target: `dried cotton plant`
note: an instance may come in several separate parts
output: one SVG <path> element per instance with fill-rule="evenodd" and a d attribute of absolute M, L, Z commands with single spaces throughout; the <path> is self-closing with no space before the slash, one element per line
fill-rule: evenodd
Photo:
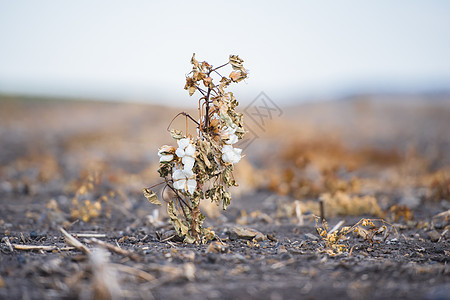
<path fill-rule="evenodd" d="M 228 187 L 237 186 L 233 176 L 233 167 L 241 160 L 242 150 L 234 146 L 245 134 L 241 113 L 236 112 L 238 102 L 232 92 L 226 92 L 227 87 L 232 83 L 238 83 L 247 77 L 247 70 L 242 66 L 243 60 L 236 55 L 230 55 L 228 63 L 215 67 L 205 61 L 201 62 L 197 61 L 194 54 L 191 61 L 193 67 L 191 72 L 187 74 L 185 88 L 191 96 L 197 93 L 200 97 L 198 103 L 199 119 L 195 119 L 187 113 L 181 112 L 175 118 L 183 115 L 186 119 L 186 128 L 185 132 L 175 129 L 170 130 L 171 136 L 177 143 L 177 147 L 165 145 L 159 149 L 158 154 L 160 162 L 159 173 L 164 180 L 161 184 L 165 184 L 173 193 L 174 197 L 166 200 L 169 217 L 179 236 L 189 243 L 204 243 L 214 237 L 214 232 L 202 227 L 205 216 L 200 212 L 199 205 L 201 200 L 208 199 L 212 201 L 226 209 L 232 199 Z M 144 188 L 144 195 L 153 204 L 162 205 L 155 192 L 148 188 Z M 195 123 L 197 129 L 195 135 L 188 134 L 187 121 Z M 230 64 L 232 70 L 228 77 L 222 75 L 223 69 Z"/>

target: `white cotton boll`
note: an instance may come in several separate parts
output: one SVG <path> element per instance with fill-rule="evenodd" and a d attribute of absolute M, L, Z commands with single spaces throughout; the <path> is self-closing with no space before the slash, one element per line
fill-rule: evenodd
<path fill-rule="evenodd" d="M 233 163 L 235 161 L 235 157 L 233 156 L 235 156 L 233 151 L 227 151 L 229 152 L 225 152 L 222 156 L 222 160 L 223 158 L 224 162 L 229 163 Z"/>
<path fill-rule="evenodd" d="M 164 155 L 169 153 L 173 153 L 175 150 L 175 148 L 171 146 L 165 145 L 164 145 L 159 148 L 158 153 L 159 156 Z"/>
<path fill-rule="evenodd" d="M 230 157 L 230 152 L 227 152 L 223 153 L 222 157 L 223 161 L 227 163 L 231 163 L 232 159 L 231 155 Z"/>
<path fill-rule="evenodd" d="M 222 153 L 224 154 L 229 152 L 232 151 L 233 147 L 230 145 L 224 145 L 222 148 Z"/>
<path fill-rule="evenodd" d="M 194 156 L 195 154 L 195 146 L 191 144 L 189 144 L 185 149 L 185 155 L 190 156 Z"/>
<path fill-rule="evenodd" d="M 186 180 L 184 179 L 174 179 L 173 186 L 175 189 L 179 189 L 180 190 L 184 189 L 184 187 Z"/>
<path fill-rule="evenodd" d="M 173 187 L 180 190 L 187 189 L 188 192 L 192 194 L 195 189 L 197 184 L 194 178 L 194 174 L 192 170 L 184 170 L 176 169 L 173 174 L 172 177 L 173 181 Z"/>
<path fill-rule="evenodd" d="M 175 152 L 175 154 L 179 157 L 184 157 L 185 155 L 185 151 L 183 149 L 179 148 L 177 148 Z"/>
<path fill-rule="evenodd" d="M 171 154 L 167 154 L 169 155 L 162 155 L 160 156 L 160 160 L 161 164 L 163 162 L 169 162 L 173 160 L 174 156 Z"/>
<path fill-rule="evenodd" d="M 241 158 L 242 149 L 236 148 L 231 147 L 233 146 L 228 145 L 224 145 L 222 149 L 222 154 L 223 152 L 222 158 L 224 162 L 230 163 L 234 164 L 239 162 Z"/>
<path fill-rule="evenodd" d="M 235 135 L 234 133 L 230 135 L 228 139 L 225 143 L 230 145 L 234 144 L 238 142 L 238 138 L 237 135 Z"/>
<path fill-rule="evenodd" d="M 183 171 L 179 169 L 175 169 L 173 173 L 172 178 L 176 180 L 176 179 L 180 179 L 184 177 L 184 175 Z"/>
<path fill-rule="evenodd" d="M 194 176 L 194 174 L 192 170 L 183 170 L 183 173 L 186 178 L 189 178 Z"/>
<path fill-rule="evenodd" d="M 232 150 L 233 148 L 232 146 L 228 145 L 224 145 L 222 148 L 222 153 L 224 153 Z"/>
<path fill-rule="evenodd" d="M 235 154 L 235 158 L 233 163 L 235 164 L 239 162 L 240 161 L 242 157 L 241 155 L 242 149 L 237 148 L 236 147 L 234 152 Z"/>
<path fill-rule="evenodd" d="M 178 144 L 179 148 L 183 149 L 183 150 L 189 145 L 190 139 L 188 138 L 184 138 L 179 140 L 178 139 Z"/>
<path fill-rule="evenodd" d="M 241 159 L 241 156 L 237 154 L 233 154 L 232 162 L 233 164 L 237 164 Z"/>
<path fill-rule="evenodd" d="M 180 179 L 175 181 L 174 180 L 173 187 L 176 189 L 180 190 L 184 189 L 184 187 L 186 180 Z"/>
<path fill-rule="evenodd" d="M 184 156 L 182 159 L 182 160 L 184 167 L 184 171 L 192 171 L 192 169 L 195 163 L 195 158 L 194 158 L 190 156 Z"/>
<path fill-rule="evenodd" d="M 194 179 L 188 179 L 186 183 L 187 189 L 190 194 L 193 194 L 196 188 L 197 184 L 196 180 Z"/>
<path fill-rule="evenodd" d="M 236 131 L 238 127 L 237 125 L 233 123 L 229 128 L 230 133 L 233 133 L 233 135 Z"/>

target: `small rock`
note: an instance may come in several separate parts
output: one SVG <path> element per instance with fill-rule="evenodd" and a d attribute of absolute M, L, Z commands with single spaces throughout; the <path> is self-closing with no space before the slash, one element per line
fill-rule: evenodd
<path fill-rule="evenodd" d="M 255 238 L 260 241 L 267 239 L 267 237 L 260 232 L 249 228 L 248 228 L 237 227 L 233 228 L 229 235 L 230 240 L 242 239 L 251 240 Z"/>
<path fill-rule="evenodd" d="M 31 231 L 30 234 L 30 238 L 34 240 L 36 240 L 39 236 L 39 234 L 35 231 Z"/>
<path fill-rule="evenodd" d="M 442 212 L 434 216 L 433 215 L 432 221 L 433 227 L 437 229 L 442 229 L 449 224 L 450 220 L 450 210 L 448 210 L 443 212 Z"/>
<path fill-rule="evenodd" d="M 35 231 L 31 231 L 30 234 L 30 239 L 37 240 L 41 239 L 46 237 L 46 234 L 44 233 L 39 233 Z"/>
<path fill-rule="evenodd" d="M 228 246 L 225 244 L 215 241 L 216 242 L 211 242 L 207 249 L 207 253 L 226 253 L 228 250 Z"/>
<path fill-rule="evenodd" d="M 439 238 L 440 240 L 440 234 L 435 230 L 431 230 L 433 231 L 428 232 L 428 236 L 431 241 L 434 242 L 438 242 Z"/>

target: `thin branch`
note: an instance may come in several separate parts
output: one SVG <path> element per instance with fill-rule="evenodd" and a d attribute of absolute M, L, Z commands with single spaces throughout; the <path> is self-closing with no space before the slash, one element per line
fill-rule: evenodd
<path fill-rule="evenodd" d="M 173 122 L 177 117 L 181 115 L 185 116 L 189 118 L 195 123 L 199 126 L 201 125 L 187 113 L 185 112 L 181 112 L 179 113 L 172 119 L 167 128 L 167 131 L 170 131 L 170 127 Z"/>
<path fill-rule="evenodd" d="M 195 86 L 199 92 L 200 92 L 204 95 L 202 96 L 205 96 L 205 91 L 200 88 L 201 87 Z"/>
<path fill-rule="evenodd" d="M 206 133 L 209 126 L 209 99 L 211 91 L 211 88 L 208 88 L 208 90 L 205 101 L 206 105 L 205 116 L 205 131 Z"/>
<path fill-rule="evenodd" d="M 224 64 L 211 70 L 210 72 L 215 71 L 218 69 L 219 69 L 229 64 L 229 62 L 228 62 Z"/>
<path fill-rule="evenodd" d="M 212 70 L 220 76 L 220 77 L 224 78 L 224 76 L 223 76 L 218 72 L 216 70 Z"/>
<path fill-rule="evenodd" d="M 155 184 L 147 188 L 147 189 L 151 189 L 159 185 L 166 183 L 167 182 L 163 181 L 162 182 Z"/>
<path fill-rule="evenodd" d="M 216 87 L 217 89 L 217 84 L 216 86 L 215 84 L 214 89 L 212 89 L 212 93 L 213 92 L 217 95 L 219 95 L 215 89 Z"/>

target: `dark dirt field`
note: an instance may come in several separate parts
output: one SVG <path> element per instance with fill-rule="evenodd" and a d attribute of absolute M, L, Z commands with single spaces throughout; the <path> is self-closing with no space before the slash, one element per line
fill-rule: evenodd
<path fill-rule="evenodd" d="M 0 101 L 0 299 L 123 299 L 450 299 L 449 237 L 450 199 L 450 96 L 417 97 L 361 97 L 340 101 L 300 105 L 283 109 L 281 115 L 273 116 L 260 128 L 245 116 L 254 140 L 245 150 L 246 158 L 236 165 L 236 178 L 241 186 L 234 189 L 232 204 L 226 212 L 206 202 L 202 209 L 207 216 L 206 225 L 214 230 L 218 239 L 204 245 L 183 244 L 174 235 L 164 210 L 153 206 L 142 196 L 142 188 L 158 182 L 158 146 L 172 142 L 165 128 L 178 110 L 152 105 L 30 99 L 1 96 Z M 329 236 L 320 237 L 318 230 L 324 226 L 313 217 L 319 214 L 322 200 Z M 356 224 L 352 231 L 342 235 L 339 242 L 332 242 L 334 225 L 339 225 L 334 232 Z M 373 220 L 373 226 L 358 223 L 363 217 Z M 64 237 L 61 227 L 71 234 L 77 241 Z"/>

